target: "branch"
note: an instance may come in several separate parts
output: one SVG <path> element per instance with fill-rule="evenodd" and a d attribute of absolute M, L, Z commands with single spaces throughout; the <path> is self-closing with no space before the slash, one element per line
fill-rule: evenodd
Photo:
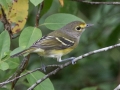
<path fill-rule="evenodd" d="M 25 70 L 27 65 L 28 65 L 30 55 L 26 56 L 25 56 L 22 61 L 22 62 L 19 67 L 15 74 L 13 74 L 13 75 L 10 79 L 11 81 L 12 77 L 14 79 L 16 79 L 12 81 L 12 85 L 11 88 L 12 90 L 15 86 L 15 85 L 19 79 L 20 78 L 15 78 L 18 77 L 19 77 L 21 73 Z M 9 81 L 8 79 L 7 81 Z M 0 84 L 0 86 L 1 86 L 1 85 Z M 2 84 L 2 86 L 3 86 L 3 85 Z"/>
<path fill-rule="evenodd" d="M 39 84 L 50 76 L 56 74 L 61 68 L 62 70 L 62 67 L 58 67 L 58 68 L 49 73 L 42 78 L 40 79 L 34 84 L 29 88 L 26 90 L 32 90 Z M 61 66 L 63 66 L 62 64 Z"/>
<path fill-rule="evenodd" d="M 65 64 L 59 65 L 50 65 L 46 66 L 46 68 L 49 67 L 57 67 L 57 68 L 46 75 L 42 78 L 40 79 L 34 84 L 29 88 L 28 89 L 28 90 L 32 90 L 39 84 L 52 75 L 56 74 L 58 71 L 66 67 L 67 66 L 71 65 L 72 64 L 71 60 L 70 62 L 66 62 Z M 75 62 L 82 59 L 83 58 L 84 58 L 93 54 L 94 54 L 106 51 L 110 50 L 117 47 L 120 47 L 120 44 L 117 44 L 110 46 L 96 50 L 89 52 L 80 56 L 75 58 L 74 60 Z M 20 76 L 13 78 L 15 79 L 8 80 L 4 82 L 1 82 L 0 85 L 1 86 L 5 85 L 18 79 L 29 74 L 38 70 L 41 70 L 43 68 L 37 68 L 37 69 L 30 71 Z M 114 89 L 117 90 L 119 89 Z"/>
<path fill-rule="evenodd" d="M 120 5 L 120 2 L 95 2 L 83 0 L 73 0 L 71 1 L 76 1 L 85 3 L 92 4 L 98 4 L 111 5 Z"/>
<path fill-rule="evenodd" d="M 2 9 L 2 5 L 0 5 L 1 13 L 2 17 L 1 20 L 4 25 L 4 29 L 8 31 L 11 39 L 12 35 L 11 26 L 6 17 L 6 15 L 3 8 Z"/>
<path fill-rule="evenodd" d="M 41 68 L 36 68 L 35 70 L 29 71 L 26 73 L 20 76 L 14 77 L 12 80 L 11 77 L 7 80 L 3 82 L 0 83 L 0 87 L 1 87 L 7 84 L 17 80 L 23 77 L 36 71 L 42 70 L 42 66 Z M 44 68 L 53 67 L 59 67 L 61 65 L 48 65 Z"/>
<path fill-rule="evenodd" d="M 35 26 L 38 27 L 39 25 L 40 13 L 43 7 L 44 0 L 38 7 L 38 11 L 36 17 L 36 21 Z"/>
<path fill-rule="evenodd" d="M 71 64 L 73 63 L 71 62 L 66 62 L 66 63 L 62 65 L 56 69 L 46 75 L 42 78 L 35 82 L 37 83 L 34 84 L 29 88 L 26 90 L 32 90 L 39 84 L 52 75 L 56 74 L 58 71 L 62 69 Z M 106 51 L 110 50 L 117 47 L 120 47 L 120 44 L 117 44 L 110 46 L 96 50 L 89 52 L 80 56 L 75 58 L 74 60 L 75 62 L 81 59 L 91 55 L 94 54 Z"/>
<path fill-rule="evenodd" d="M 19 68 L 14 77 L 14 78 L 19 77 L 21 73 L 25 70 L 29 60 L 30 55 L 29 55 L 25 57 Z M 37 28 L 39 24 L 40 14 L 41 10 L 42 10 L 44 0 L 39 6 L 38 11 L 36 17 L 36 21 L 35 25 Z M 19 78 L 18 78 L 14 80 L 12 84 L 12 87 L 11 88 L 13 89 Z"/>
<path fill-rule="evenodd" d="M 120 84 L 114 89 L 115 90 L 120 90 Z"/>

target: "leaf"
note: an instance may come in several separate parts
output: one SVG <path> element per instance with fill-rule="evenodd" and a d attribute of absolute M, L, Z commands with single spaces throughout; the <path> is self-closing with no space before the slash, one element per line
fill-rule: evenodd
<path fill-rule="evenodd" d="M 30 0 L 31 3 L 35 5 L 33 6 L 36 6 L 42 2 L 44 0 Z"/>
<path fill-rule="evenodd" d="M 120 31 L 120 25 L 118 25 L 111 33 L 108 38 L 107 42 L 105 43 L 108 45 L 112 45 L 116 43 L 119 39 Z"/>
<path fill-rule="evenodd" d="M 24 48 L 25 49 L 29 47 L 36 41 L 42 37 L 42 34 L 40 29 L 35 27 L 26 27 L 22 32 L 19 39 L 19 46 Z"/>
<path fill-rule="evenodd" d="M 28 16 L 28 0 L 14 0 L 14 3 L 13 1 L 12 6 L 9 10 L 8 15 L 7 13 L 7 18 L 9 22 L 12 26 L 13 27 L 12 30 L 13 34 L 18 33 L 21 29 L 22 31 L 22 29 L 24 26 L 26 22 L 26 20 Z"/>
<path fill-rule="evenodd" d="M 0 34 L 0 59 L 5 56 L 5 52 L 8 52 L 10 49 L 10 38 L 8 32 L 6 30 L 4 31 Z"/>
<path fill-rule="evenodd" d="M 9 8 L 12 4 L 12 0 L 0 0 L 0 3 L 4 9 L 5 12 L 8 12 Z"/>
<path fill-rule="evenodd" d="M 73 15 L 69 14 L 61 13 L 57 13 L 59 14 L 54 14 L 46 18 L 45 23 L 42 25 L 45 25 L 48 29 L 55 30 L 62 28 L 64 26 L 69 23 L 73 21 L 81 21 L 85 22 L 83 20 Z"/>
<path fill-rule="evenodd" d="M 37 79 L 38 81 L 39 79 L 44 77 L 45 75 L 41 72 L 37 71 L 37 72 L 32 73 L 26 76 L 30 86 L 36 83 Z M 36 86 L 34 90 L 54 90 L 53 84 L 51 83 L 50 79 L 47 79 L 38 85 L 37 84 L 37 88 Z"/>
<path fill-rule="evenodd" d="M 63 5 L 64 7 L 64 0 L 59 0 L 59 1 L 62 7 Z"/>
<path fill-rule="evenodd" d="M 83 89 L 81 90 L 97 90 L 97 87 L 88 87 Z"/>
<path fill-rule="evenodd" d="M 46 13 L 50 8 L 52 4 L 53 0 L 44 0 L 44 4 L 43 8 L 41 12 L 41 16 L 43 16 L 43 14 L 47 14 Z"/>
<path fill-rule="evenodd" d="M 28 16 L 28 0 L 0 0 L 0 4 L 1 4 L 5 12 L 6 16 L 7 19 L 10 24 L 11 24 L 12 28 L 12 32 L 13 34 L 17 33 L 22 30 L 22 29 L 24 26 L 26 22 L 26 20 Z M 2 18 L 2 15 L 0 10 L 0 18 Z"/>
<path fill-rule="evenodd" d="M 0 64 L 0 69 L 3 70 L 3 71 L 8 69 L 9 67 L 8 63 L 1 61 Z"/>
<path fill-rule="evenodd" d="M 9 64 L 9 69 L 13 69 L 18 67 L 19 65 L 19 58 L 17 57 L 15 58 L 10 58 L 7 60 L 8 66 Z"/>
<path fill-rule="evenodd" d="M 9 90 L 6 88 L 0 88 L 0 90 Z"/>
<path fill-rule="evenodd" d="M 10 53 L 10 57 L 11 56 L 24 50 L 26 48 L 24 47 L 19 47 L 15 49 Z"/>

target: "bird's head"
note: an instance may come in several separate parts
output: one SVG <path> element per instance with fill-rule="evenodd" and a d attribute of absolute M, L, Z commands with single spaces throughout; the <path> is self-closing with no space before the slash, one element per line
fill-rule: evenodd
<path fill-rule="evenodd" d="M 69 23 L 62 28 L 61 27 L 62 31 L 63 31 L 67 33 L 72 36 L 76 37 L 80 37 L 82 33 L 85 29 L 86 28 L 94 25 L 92 24 L 86 24 L 85 22 L 79 21 L 74 21 L 70 23 Z"/>

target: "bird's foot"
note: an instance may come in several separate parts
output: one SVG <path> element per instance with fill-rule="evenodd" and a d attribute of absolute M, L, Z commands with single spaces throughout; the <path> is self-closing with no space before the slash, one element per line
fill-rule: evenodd
<path fill-rule="evenodd" d="M 76 60 L 75 62 L 73 58 L 72 63 L 73 65 L 76 64 Z"/>
<path fill-rule="evenodd" d="M 46 68 L 45 64 L 41 63 L 41 70 L 45 72 L 46 72 Z"/>
<path fill-rule="evenodd" d="M 66 59 L 61 60 L 61 59 L 57 61 L 61 62 L 68 61 L 72 61 L 72 62 L 73 65 L 77 63 L 74 61 L 75 57 L 71 57 Z"/>

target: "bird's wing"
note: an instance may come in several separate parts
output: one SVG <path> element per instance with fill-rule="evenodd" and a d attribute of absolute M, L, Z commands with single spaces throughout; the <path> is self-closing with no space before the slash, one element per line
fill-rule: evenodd
<path fill-rule="evenodd" d="M 68 48 L 69 47 L 74 45 L 74 41 L 68 39 L 64 37 L 60 37 L 50 36 L 43 36 L 40 40 L 36 41 L 32 46 L 33 47 L 35 47 L 47 50 L 55 49 L 59 50 Z"/>

